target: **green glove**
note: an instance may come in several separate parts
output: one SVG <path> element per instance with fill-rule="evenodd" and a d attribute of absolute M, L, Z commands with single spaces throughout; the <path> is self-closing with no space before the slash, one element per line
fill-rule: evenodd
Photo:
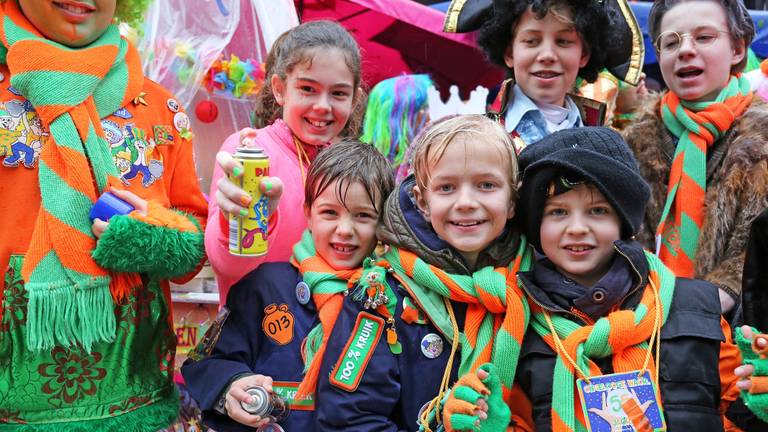
<path fill-rule="evenodd" d="M 510 423 L 511 411 L 504 401 L 502 386 L 494 365 L 487 362 L 478 369 L 488 373 L 487 377 L 481 380 L 475 371 L 465 375 L 458 380 L 445 405 L 443 412 L 444 423 L 447 431 L 470 431 L 475 432 L 486 431 L 493 432 L 506 431 Z M 475 412 L 478 408 L 477 401 L 481 398 L 485 399 L 488 405 L 487 419 L 482 420 Z"/>
<path fill-rule="evenodd" d="M 743 336 L 741 327 L 735 328 L 735 340 L 737 345 L 741 351 L 744 363 L 754 366 L 754 372 L 751 378 L 752 384 L 750 390 L 741 390 L 741 396 L 748 408 L 763 421 L 768 422 L 768 392 L 766 392 L 766 384 L 768 384 L 768 359 L 762 357 L 755 352 L 752 341 Z M 753 339 L 757 339 L 758 335 L 765 337 L 765 335 L 761 335 L 755 328 L 752 327 Z"/>

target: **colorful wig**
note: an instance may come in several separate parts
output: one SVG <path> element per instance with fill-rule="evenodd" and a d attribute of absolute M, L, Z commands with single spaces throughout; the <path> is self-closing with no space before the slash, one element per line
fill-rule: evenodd
<path fill-rule="evenodd" d="M 144 14 L 152 0 L 117 0 L 117 5 L 115 14 L 115 18 L 120 22 L 128 24 L 137 29 L 140 29 L 144 18 Z"/>
<path fill-rule="evenodd" d="M 371 144 L 388 159 L 394 169 L 404 161 L 407 147 L 412 139 L 424 126 L 429 118 L 426 111 L 427 101 L 427 90 L 433 83 L 429 76 L 424 74 L 404 75 L 392 78 L 379 82 L 370 93 L 364 121 L 363 134 L 361 141 Z"/>

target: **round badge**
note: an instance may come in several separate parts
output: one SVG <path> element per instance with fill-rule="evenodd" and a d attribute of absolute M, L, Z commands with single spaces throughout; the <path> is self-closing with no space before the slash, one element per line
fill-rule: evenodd
<path fill-rule="evenodd" d="M 264 425 L 260 427 L 255 431 L 257 432 L 285 432 L 283 428 L 278 424 L 274 423 L 269 423 L 271 424 Z"/>
<path fill-rule="evenodd" d="M 4 74 L 0 73 L 0 82 L 2 82 L 5 78 Z"/>
<path fill-rule="evenodd" d="M 429 333 L 422 338 L 421 343 L 421 350 L 424 356 L 431 359 L 437 358 L 443 351 L 443 342 L 442 338 L 438 335 L 434 333 Z"/>
<path fill-rule="evenodd" d="M 179 112 L 174 115 L 174 126 L 177 131 L 181 132 L 184 130 L 188 130 L 190 125 L 190 120 L 186 113 Z"/>
<path fill-rule="evenodd" d="M 169 98 L 167 101 L 167 106 L 170 111 L 176 113 L 179 111 L 179 103 L 173 98 Z"/>
<path fill-rule="evenodd" d="M 296 297 L 300 304 L 305 305 L 309 303 L 311 296 L 309 286 L 304 282 L 302 281 L 297 284 L 295 289 L 296 291 Z"/>

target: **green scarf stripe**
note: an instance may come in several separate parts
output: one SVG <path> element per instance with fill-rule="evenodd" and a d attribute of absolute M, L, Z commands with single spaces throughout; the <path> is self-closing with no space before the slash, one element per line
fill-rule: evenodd
<path fill-rule="evenodd" d="M 89 158 L 94 166 L 103 167 L 107 169 L 95 169 L 93 170 L 98 190 L 106 190 L 109 185 L 109 175 L 118 178 L 120 174 L 113 162 L 111 154 L 103 151 L 97 151 L 101 148 L 109 148 L 109 143 L 103 138 L 97 135 L 93 124 L 89 124 L 88 135 L 85 145 Z"/>
<path fill-rule="evenodd" d="M 698 226 L 687 214 L 683 213 L 681 216 L 681 224 L 680 229 L 681 237 L 698 238 L 700 234 L 700 230 Z M 697 249 L 698 243 L 686 242 L 680 242 L 680 247 L 685 254 L 689 257 L 694 257 Z"/>
<path fill-rule="evenodd" d="M 706 155 L 702 150 L 693 144 L 686 149 L 683 164 L 685 166 L 706 166 Z M 694 170 L 690 172 L 684 172 L 683 175 L 691 179 L 696 184 L 704 190 L 706 189 L 706 170 Z"/>
<path fill-rule="evenodd" d="M 43 198 L 43 204 L 49 213 L 57 215 L 57 219 L 69 226 L 88 236 L 93 237 L 90 221 L 88 217 L 91 208 L 93 204 L 91 200 L 80 192 L 71 188 L 59 177 L 57 173 L 50 169 L 43 159 L 39 159 L 39 178 L 46 180 L 40 183 L 40 191 Z M 67 201 L 59 200 L 52 198 L 59 194 L 63 194 L 66 193 L 68 197 Z"/>
<path fill-rule="evenodd" d="M 680 122 L 682 127 L 681 130 L 684 132 L 691 131 L 698 135 L 702 134 L 701 133 L 700 128 L 702 126 L 693 120 L 686 114 L 684 105 L 682 103 L 677 106 L 675 113 L 675 118 Z"/>
<path fill-rule="evenodd" d="M 37 102 L 36 106 L 53 105 L 62 105 L 75 106 L 80 104 L 91 95 L 93 90 L 101 81 L 99 77 L 77 73 L 56 71 L 35 71 L 20 73 L 11 77 L 11 84 L 18 89 L 26 89 L 25 97 Z M 47 82 L 50 86 L 40 87 L 33 83 Z M 57 91 L 51 91 L 53 87 Z"/>
<path fill-rule="evenodd" d="M 670 131 L 674 136 L 679 137 L 685 130 L 684 126 L 681 123 L 673 121 L 675 116 L 671 111 L 668 106 L 664 105 L 662 108 L 662 119 L 665 124 Z M 680 149 L 676 148 L 675 156 L 680 153 Z"/>

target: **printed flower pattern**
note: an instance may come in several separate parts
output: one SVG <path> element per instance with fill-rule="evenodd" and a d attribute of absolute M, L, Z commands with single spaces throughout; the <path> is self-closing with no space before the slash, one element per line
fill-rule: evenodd
<path fill-rule="evenodd" d="M 49 401 L 56 406 L 73 403 L 88 396 L 93 396 L 97 390 L 97 382 L 103 379 L 106 375 L 106 370 L 97 366 L 103 357 L 100 353 L 94 352 L 89 355 L 82 355 L 76 352 L 67 350 L 61 347 L 55 347 L 50 354 L 55 363 L 44 363 L 39 365 L 38 372 L 42 377 L 49 378 L 42 387 L 43 392 L 50 395 Z"/>
<path fill-rule="evenodd" d="M 11 325 L 22 325 L 26 323 L 27 317 L 27 305 L 28 301 L 21 273 L 21 264 L 22 260 L 17 257 L 12 257 L 5 275 L 5 290 L 3 294 L 5 311 L 2 317 L 0 317 L 0 332 L 5 332 L 11 329 Z"/>

